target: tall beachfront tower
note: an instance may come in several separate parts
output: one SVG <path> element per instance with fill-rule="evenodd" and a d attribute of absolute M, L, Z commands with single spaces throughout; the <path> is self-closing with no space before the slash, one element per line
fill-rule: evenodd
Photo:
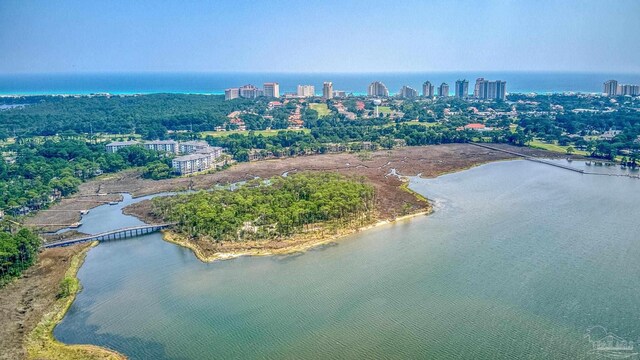
<path fill-rule="evenodd" d="M 506 82 L 501 80 L 491 81 L 486 80 L 483 78 L 478 78 L 475 85 L 474 90 L 474 97 L 478 99 L 491 99 L 504 100 L 506 97 Z"/>
<path fill-rule="evenodd" d="M 466 79 L 464 80 L 457 80 L 455 84 L 455 96 L 458 98 L 463 99 L 468 97 L 468 87 L 469 83 Z"/>
<path fill-rule="evenodd" d="M 314 97 L 315 95 L 315 87 L 312 85 L 298 85 L 297 88 L 297 96 L 300 97 Z"/>
<path fill-rule="evenodd" d="M 325 99 L 329 99 L 333 98 L 333 86 L 332 82 L 324 82 L 323 85 L 323 98 Z"/>
<path fill-rule="evenodd" d="M 379 81 L 374 81 L 369 85 L 368 90 L 368 96 L 377 97 L 388 97 L 389 93 L 388 89 L 385 84 Z"/>
<path fill-rule="evenodd" d="M 617 95 L 618 87 L 618 82 L 615 80 L 609 80 L 604 83 L 604 93 L 608 96 L 615 96 Z"/>
<path fill-rule="evenodd" d="M 448 97 L 449 95 L 449 86 L 448 84 L 443 82 L 439 87 L 438 90 L 438 95 L 441 97 Z"/>
<path fill-rule="evenodd" d="M 423 88 L 422 93 L 423 97 L 431 98 L 434 97 L 435 93 L 434 92 L 434 85 L 433 85 L 428 81 L 427 81 L 423 83 L 422 90 Z"/>
<path fill-rule="evenodd" d="M 264 96 L 269 97 L 279 98 L 280 97 L 279 88 L 279 83 L 275 82 L 270 82 L 268 83 L 264 83 L 263 87 L 264 91 Z"/>

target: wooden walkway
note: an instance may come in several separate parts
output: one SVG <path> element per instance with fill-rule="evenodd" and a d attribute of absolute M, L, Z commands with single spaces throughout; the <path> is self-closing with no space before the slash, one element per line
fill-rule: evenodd
<path fill-rule="evenodd" d="M 527 160 L 544 164 L 560 168 L 578 173 L 585 174 L 586 171 L 551 161 L 530 156 L 512 151 L 488 145 L 477 143 L 469 143 L 469 144 L 484 148 L 491 150 L 502 152 L 517 156 Z"/>
<path fill-rule="evenodd" d="M 175 223 L 165 223 L 167 224 L 146 225 L 124 228 L 119 229 L 97 234 L 91 235 L 85 237 L 73 239 L 51 242 L 43 244 L 42 248 L 47 248 L 62 247 L 84 242 L 97 241 L 106 241 L 129 238 L 156 232 L 170 227 Z"/>

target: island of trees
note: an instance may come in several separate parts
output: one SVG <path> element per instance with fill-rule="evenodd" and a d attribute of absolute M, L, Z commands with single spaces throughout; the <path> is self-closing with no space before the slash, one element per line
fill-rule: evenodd
<path fill-rule="evenodd" d="M 348 177 L 334 173 L 297 173 L 284 177 L 274 177 L 267 180 L 253 180 L 234 188 L 221 189 L 153 199 L 153 213 L 166 221 L 177 223 L 174 230 L 191 239 L 196 238 L 218 243 L 231 242 L 282 240 L 304 232 L 331 232 L 338 229 L 360 227 L 373 221 L 375 194 L 374 188 L 366 183 L 360 178 Z"/>

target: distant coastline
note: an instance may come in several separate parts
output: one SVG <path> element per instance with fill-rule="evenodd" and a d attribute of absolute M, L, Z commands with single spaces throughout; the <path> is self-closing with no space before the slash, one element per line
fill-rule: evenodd
<path fill-rule="evenodd" d="M 466 79 L 472 82 L 479 77 L 504 80 L 508 82 L 507 93 L 536 93 L 540 94 L 566 92 L 601 93 L 603 82 L 611 78 L 628 83 L 640 83 L 640 73 L 581 73 L 559 72 L 508 72 L 472 71 L 474 72 L 374 73 L 144 73 L 62 74 L 0 74 L 0 96 L 59 95 L 86 95 L 104 93 L 116 95 L 128 95 L 162 93 L 221 95 L 226 88 L 248 84 L 260 85 L 265 82 L 278 81 L 282 92 L 293 92 L 298 84 L 315 84 L 318 91 L 323 81 L 332 81 L 336 89 L 359 95 L 365 95 L 368 83 L 376 80 L 383 81 L 392 93 L 397 93 L 403 84 L 419 88 L 423 82 L 428 80 L 434 83 L 447 82 L 451 84 L 458 79 Z"/>

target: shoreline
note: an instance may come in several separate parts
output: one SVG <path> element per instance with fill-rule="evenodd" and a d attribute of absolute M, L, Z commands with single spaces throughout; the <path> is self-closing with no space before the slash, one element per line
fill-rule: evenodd
<path fill-rule="evenodd" d="M 194 243 L 173 235 L 171 231 L 163 231 L 163 240 L 190 249 L 200 261 L 207 262 L 237 258 L 243 256 L 259 256 L 282 255 L 305 252 L 310 249 L 330 243 L 359 232 L 433 213 L 433 204 L 426 198 L 408 187 L 410 177 L 432 178 L 465 170 L 488 163 L 504 160 L 514 160 L 513 156 L 485 151 L 479 152 L 463 144 L 450 145 L 438 145 L 398 150 L 392 153 L 379 153 L 370 161 L 363 163 L 350 154 L 338 154 L 331 157 L 319 155 L 313 158 L 315 163 L 305 159 L 305 166 L 282 161 L 241 164 L 233 170 L 197 177 L 201 181 L 196 188 L 204 188 L 212 184 L 256 175 L 261 176 L 282 174 L 281 168 L 317 171 L 334 171 L 367 175 L 382 193 L 380 208 L 375 214 L 381 219 L 356 228 L 341 229 L 337 233 L 308 239 L 288 246 L 270 249 L 249 249 L 232 252 L 220 252 L 209 255 Z M 94 345 L 67 345 L 56 340 L 53 336 L 53 329 L 63 318 L 80 290 L 77 275 L 89 247 L 78 258 L 74 256 L 65 277 L 70 276 L 77 286 L 74 292 L 65 298 L 56 300 L 23 342 L 29 353 L 28 358 L 70 358 L 123 359 L 127 357 L 114 351 Z M 116 193 L 129 192 L 133 198 L 148 195 L 148 189 L 152 194 L 174 190 L 182 185 L 181 181 L 152 183 L 165 186 L 148 188 L 149 181 L 137 179 L 135 172 L 126 172 L 98 181 L 85 183 L 82 193 L 95 194 L 98 188 L 101 192 Z M 398 215 L 397 206 L 406 202 L 413 206 L 406 214 Z M 389 168 L 396 168 L 399 176 L 391 178 L 387 176 Z M 134 216 L 146 223 L 144 216 L 134 213 L 127 213 L 124 207 L 123 213 Z M 66 351 L 64 355 L 47 355 L 46 351 Z M 355 166 L 343 166 L 346 161 Z M 400 175 L 403 171 L 409 175 Z M 425 148 L 432 151 L 423 152 Z M 292 161 L 299 162 L 299 158 Z"/>
<path fill-rule="evenodd" d="M 77 295 L 81 290 L 81 285 L 79 280 L 77 274 L 85 259 L 87 252 L 99 243 L 94 242 L 72 257 L 69 267 L 65 273 L 64 280 L 70 279 L 69 293 L 67 296 L 57 299 L 53 305 L 51 310 L 43 315 L 40 321 L 36 326 L 29 334 L 25 340 L 25 345 L 27 352 L 27 358 L 34 359 L 49 359 L 53 358 L 74 359 L 106 359 L 119 360 L 126 359 L 125 356 L 113 350 L 101 346 L 86 344 L 68 344 L 58 341 L 53 335 L 53 330 L 64 317 L 74 301 Z"/>
<path fill-rule="evenodd" d="M 220 252 L 216 252 L 210 255 L 206 254 L 196 243 L 187 240 L 181 235 L 169 230 L 162 231 L 164 241 L 186 248 L 192 251 L 195 257 L 202 262 L 207 263 L 224 260 L 229 260 L 241 257 L 248 257 L 286 255 L 298 253 L 303 253 L 314 248 L 340 240 L 348 236 L 386 225 L 390 225 L 405 220 L 407 220 L 421 216 L 428 216 L 433 212 L 431 204 L 429 209 L 401 216 L 388 220 L 380 220 L 374 223 L 364 226 L 352 229 L 344 229 L 340 230 L 335 234 L 319 237 L 300 243 L 276 249 L 249 249 L 241 251 Z M 293 238 L 286 241 L 295 242 L 296 235 Z"/>
<path fill-rule="evenodd" d="M 400 186 L 401 190 L 408 192 L 417 198 L 418 200 L 426 202 L 427 206 L 421 210 L 389 219 L 379 220 L 366 225 L 355 228 L 346 228 L 340 229 L 334 234 L 328 235 L 312 236 L 308 241 L 296 242 L 301 240 L 303 234 L 298 234 L 291 237 L 287 242 L 291 242 L 291 245 L 275 249 L 263 248 L 224 252 L 215 252 L 209 255 L 196 243 L 187 239 L 182 235 L 170 230 L 163 230 L 162 232 L 164 241 L 186 248 L 192 251 L 196 258 L 202 262 L 209 263 L 216 261 L 233 259 L 246 256 L 263 256 L 286 255 L 297 253 L 303 253 L 314 248 L 340 240 L 350 235 L 387 225 L 395 224 L 401 221 L 408 220 L 421 216 L 427 216 L 433 213 L 433 205 L 426 197 L 412 190 L 408 186 L 410 177 L 399 175 L 399 177 L 403 183 Z M 262 243 L 269 243 L 269 240 Z"/>

